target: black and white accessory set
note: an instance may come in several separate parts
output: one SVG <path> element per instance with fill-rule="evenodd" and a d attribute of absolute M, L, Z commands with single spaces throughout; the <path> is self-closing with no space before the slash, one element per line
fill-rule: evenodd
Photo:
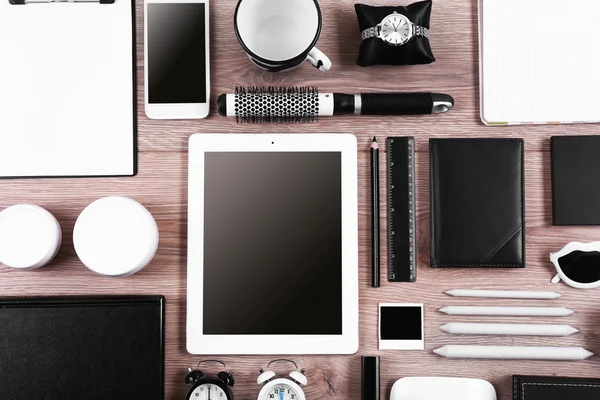
<path fill-rule="evenodd" d="M 517 139 L 434 139 L 430 141 L 431 178 L 431 267 L 522 268 L 525 260 L 523 140 Z M 326 192 L 320 200 L 339 199 L 331 205 L 356 211 L 358 205 L 346 199 L 356 197 L 356 159 L 349 163 L 347 154 L 356 154 L 356 139 L 343 135 L 305 135 L 291 140 L 283 135 L 230 136 L 229 141 L 220 135 L 199 135 L 221 144 L 202 152 L 202 171 L 190 171 L 189 232 L 193 232 L 198 209 L 190 204 L 197 194 L 191 187 L 204 178 L 208 185 L 226 178 L 217 171 L 225 165 L 243 165 L 252 178 L 259 179 L 262 165 L 276 166 L 282 155 L 299 148 L 296 169 L 287 171 L 286 179 L 304 169 L 311 170 L 295 179 L 332 171 L 333 178 L 326 187 L 311 186 L 319 193 Z M 440 93 L 372 93 L 350 94 L 320 91 L 315 87 L 302 85 L 287 87 L 235 87 L 235 92 L 217 97 L 217 113 L 241 123 L 315 123 L 322 117 L 372 115 L 391 116 L 447 113 L 456 105 L 452 96 Z M 323 73 L 333 67 L 330 59 L 316 47 L 324 22 L 317 0 L 289 0 L 295 7 L 284 7 L 281 0 L 238 0 L 233 22 L 236 37 L 251 62 L 261 69 L 278 73 L 296 68 L 306 61 Z M 127 277 L 140 271 L 151 262 L 159 246 L 158 224 L 145 206 L 127 197 L 113 196 L 99 199 L 82 210 L 72 233 L 75 252 L 86 267 L 105 277 Z M 181 54 L 188 67 L 164 75 L 166 65 L 157 65 L 156 12 L 166 2 L 147 0 L 145 64 L 147 116 L 158 119 L 204 118 L 209 115 L 210 83 L 209 0 L 184 1 L 176 12 L 202 57 Z M 387 137 L 388 198 L 389 282 L 415 282 L 417 265 L 415 191 L 415 141 L 413 137 Z M 599 166 L 596 155 L 600 150 L 598 137 L 552 137 L 552 185 L 554 225 L 597 225 L 600 221 L 596 199 L 600 201 L 600 191 L 586 184 Z M 0 212 L 0 263 L 13 269 L 32 270 L 48 265 L 57 254 L 64 240 L 59 221 L 48 211 L 33 204 L 18 204 Z M 379 303 L 379 350 L 424 350 L 425 305 L 416 303 Z M 600 288 L 600 242 L 570 242 L 549 257 L 557 272 L 553 284 L 561 281 L 576 289 Z M 493 205 L 475 201 L 468 209 L 475 217 L 490 217 L 502 206 L 505 225 L 497 225 L 510 230 L 511 237 L 498 237 L 495 232 L 480 232 L 482 248 L 443 245 L 452 241 L 453 229 L 466 222 L 463 194 L 491 183 L 504 187 Z M 329 335 L 340 336 L 346 355 L 358 339 L 358 277 L 326 273 L 322 279 L 334 279 L 354 295 L 339 301 L 336 321 L 318 331 L 313 326 L 298 336 L 317 336 L 297 345 L 327 355 L 316 343 Z M 258 400 L 307 400 L 304 388 L 308 383 L 305 371 L 293 360 L 279 357 L 260 369 L 256 380 Z M 572 347 L 517 347 L 523 356 L 511 356 L 515 347 L 449 345 L 433 351 L 443 357 L 577 361 L 593 356 L 586 349 Z M 219 360 L 207 359 L 188 369 L 186 400 L 234 400 L 234 371 Z M 393 10 L 376 25 L 360 31 L 361 42 L 378 40 L 395 49 L 414 41 L 430 39 L 429 27 L 414 23 L 409 16 Z M 462 323 L 446 324 L 441 329 L 450 334 L 542 336 L 567 336 L 580 331 L 567 325 L 488 324 Z M 391 400 L 401 400 L 414 387 L 422 389 L 435 383 L 458 395 L 479 386 L 495 400 L 495 392 L 489 383 L 461 378 L 422 378 L 424 381 L 398 380 L 392 389 Z M 570 316 L 571 309 L 544 307 L 449 307 L 439 311 L 452 315 L 519 316 Z M 201 327 L 222 345 L 234 335 L 269 337 L 268 329 L 283 329 L 272 322 L 249 332 L 225 331 L 239 329 L 232 324 L 218 324 L 205 306 Z M 548 378 L 515 376 L 515 396 L 525 399 L 526 385 L 558 385 L 568 397 L 567 388 L 585 387 L 584 400 L 600 384 L 569 378 Z M 509 299 L 552 300 L 561 296 L 555 293 L 466 289 L 446 292 L 452 296 Z M 361 396 L 363 400 L 380 400 L 380 357 L 362 356 Z M 450 186 L 453 164 L 471 168 L 478 162 L 478 173 L 465 177 L 459 189 Z M 339 232 L 340 253 L 358 246 L 357 232 Z M 208 262 L 200 268 L 188 268 L 188 297 L 194 278 L 210 279 Z M 188 91 L 173 91 L 178 75 L 190 78 L 196 74 L 189 71 L 199 71 Z M 282 350 L 275 341 L 263 345 L 265 354 L 296 354 Z M 372 207 L 379 207 L 379 183 L 374 190 Z M 233 152 L 242 158 L 223 161 L 219 156 Z M 199 327 L 188 324 L 188 351 L 192 354 L 189 337 Z M 271 9 L 270 20 L 261 19 L 261 10 Z M 575 211 L 571 204 L 572 192 L 581 204 Z M 346 325 L 348 304 L 355 325 Z M 27 1 L 10 1 L 10 5 L 30 7 Z M 202 204 L 210 199 L 211 193 L 202 192 Z M 192 164 L 192 142 L 201 138 L 190 138 L 190 168 Z M 255 152 L 264 151 L 263 159 L 252 159 Z M 569 161 L 581 154 L 581 162 L 575 165 Z M 357 229 L 358 224 L 353 214 L 350 226 Z M 282 22 L 297 21 L 282 30 Z M 379 275 L 379 265 L 373 265 L 373 274 Z M 99 1 L 108 8 L 115 1 Z M 357 259 L 358 253 L 350 251 L 350 259 Z M 275 373 L 272 365 L 287 373 Z M 200 26 L 190 16 L 202 19 Z M 282 369 L 285 363 L 294 367 L 288 370 Z M 485 160 L 502 160 L 493 165 Z M 73 300 L 58 300 L 61 305 Z M 201 237 L 211 238 L 204 230 Z"/>

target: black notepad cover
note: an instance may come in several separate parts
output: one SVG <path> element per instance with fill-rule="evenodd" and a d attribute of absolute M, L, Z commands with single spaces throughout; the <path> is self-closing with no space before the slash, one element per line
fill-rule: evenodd
<path fill-rule="evenodd" d="M 533 376 L 513 376 L 513 400 L 596 400 L 600 399 L 600 379 L 596 378 L 572 378 L 548 376 L 547 377 Z"/>
<path fill-rule="evenodd" d="M 460 267 L 515 268 L 524 267 L 525 253 L 524 194 L 523 140 L 519 139 L 430 139 L 431 240 L 431 267 Z"/>
<path fill-rule="evenodd" d="M 600 136 L 553 136 L 551 141 L 552 187 L 553 209 L 553 225 L 600 225 Z"/>
<path fill-rule="evenodd" d="M 13 299 L 0 299 L 0 400 L 164 400 L 164 297 L 135 296 L 128 297 L 83 298 L 77 297 Z"/>

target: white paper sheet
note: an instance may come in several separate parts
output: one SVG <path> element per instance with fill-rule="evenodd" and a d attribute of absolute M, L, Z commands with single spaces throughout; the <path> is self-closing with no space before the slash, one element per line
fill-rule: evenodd
<path fill-rule="evenodd" d="M 65 176 L 102 176 L 133 175 L 135 160 L 132 5 L 130 0 L 118 0 L 113 4 L 83 3 L 54 3 L 10 5 L 7 0 L 0 0 L 0 177 Z"/>
<path fill-rule="evenodd" d="M 480 0 L 480 68 L 481 118 L 486 124 L 555 123 L 600 122 L 600 108 L 596 103 L 600 87 L 600 51 L 598 29 L 600 18 L 600 0 Z"/>

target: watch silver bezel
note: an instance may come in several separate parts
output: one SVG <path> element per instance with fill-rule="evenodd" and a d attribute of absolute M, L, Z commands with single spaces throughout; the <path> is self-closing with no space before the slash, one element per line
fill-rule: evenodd
<path fill-rule="evenodd" d="M 393 13 L 386 16 L 382 20 L 376 27 L 378 33 L 377 37 L 383 41 L 387 44 L 394 47 L 401 46 L 409 42 L 413 37 L 415 33 L 415 29 L 414 24 L 408 17 L 395 11 Z M 399 43 L 392 43 L 386 40 L 382 35 L 382 27 L 384 22 L 389 18 L 396 16 L 400 16 L 404 18 L 408 21 L 409 27 L 409 33 L 407 37 L 403 42 Z"/>

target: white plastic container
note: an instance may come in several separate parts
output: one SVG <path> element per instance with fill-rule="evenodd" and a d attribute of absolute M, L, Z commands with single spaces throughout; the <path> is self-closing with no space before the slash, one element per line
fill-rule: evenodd
<path fill-rule="evenodd" d="M 56 255 L 60 248 L 62 240 L 62 234 L 60 226 L 55 217 L 45 209 L 35 205 L 27 204 L 21 204 L 8 207 L 0 213 L 0 264 L 17 269 L 35 269 L 48 264 Z"/>
<path fill-rule="evenodd" d="M 93 271 L 104 276 L 115 277 L 127 276 L 136 273 L 149 264 L 158 249 L 159 233 L 156 222 L 151 214 L 146 208 L 136 201 L 126 197 L 105 197 L 94 202 L 84 209 L 78 218 L 74 228 L 73 239 L 76 252 L 83 264 Z"/>

